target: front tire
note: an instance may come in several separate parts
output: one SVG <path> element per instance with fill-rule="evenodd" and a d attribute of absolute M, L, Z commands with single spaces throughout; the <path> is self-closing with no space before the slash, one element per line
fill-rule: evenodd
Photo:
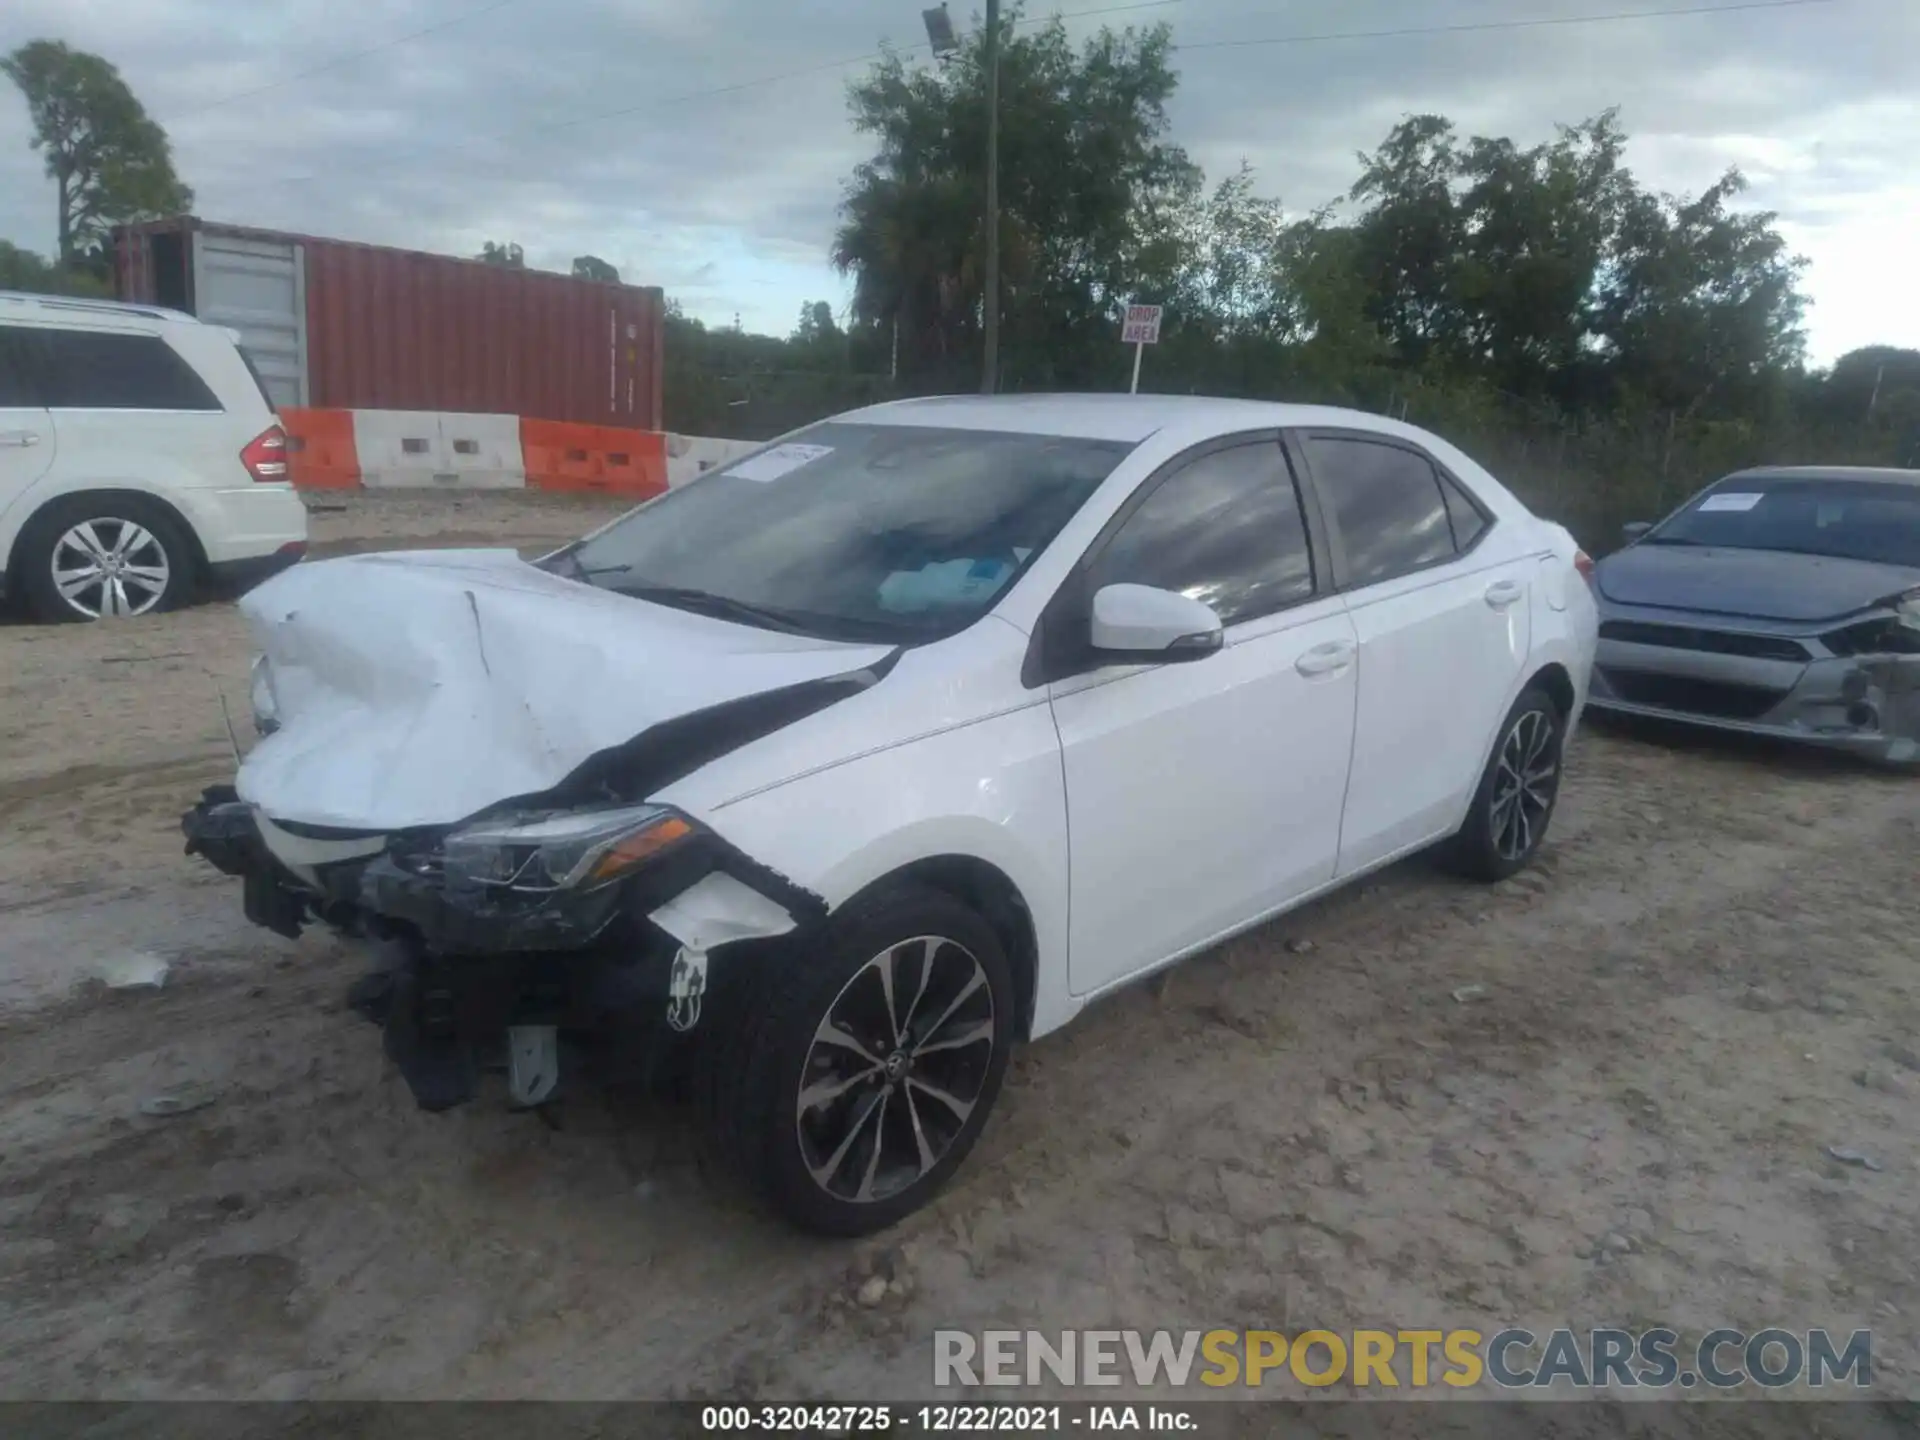
<path fill-rule="evenodd" d="M 1511 877 L 1532 862 L 1547 832 L 1557 801 L 1561 777 L 1565 719 L 1550 694 L 1535 686 L 1524 690 L 1501 725 L 1495 745 L 1462 827 L 1448 843 L 1446 857 L 1454 869 L 1471 878 L 1492 884 Z"/>
<path fill-rule="evenodd" d="M 174 608 L 193 592 L 195 556 L 182 527 L 168 510 L 142 497 L 130 495 L 78 495 L 54 501 L 31 520 L 20 537 L 18 560 L 22 589 L 29 609 L 38 619 L 50 623 L 91 621 L 114 616 L 144 615 Z"/>
<path fill-rule="evenodd" d="M 1016 1017 L 1010 967 L 995 933 L 974 911 L 940 891 L 916 885 L 898 887 L 829 920 L 819 939 L 801 951 L 767 956 L 771 983 L 740 995 L 731 1033 L 712 1058 L 721 1068 L 706 1092 L 729 1159 L 763 1200 L 789 1221 L 809 1231 L 854 1237 L 885 1229 L 930 1201 L 965 1159 L 985 1123 L 1004 1077 Z"/>

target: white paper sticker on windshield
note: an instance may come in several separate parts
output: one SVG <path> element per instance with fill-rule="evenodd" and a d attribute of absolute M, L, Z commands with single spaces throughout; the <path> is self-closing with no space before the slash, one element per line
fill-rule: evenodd
<path fill-rule="evenodd" d="M 1723 492 L 1706 497 L 1698 508 L 1699 512 L 1746 512 L 1754 508 L 1763 498 L 1762 493 L 1738 492 Z"/>
<path fill-rule="evenodd" d="M 832 447 L 800 443 L 789 443 L 773 447 L 732 466 L 726 473 L 741 478 L 763 482 L 777 480 L 797 469 L 832 453 Z"/>

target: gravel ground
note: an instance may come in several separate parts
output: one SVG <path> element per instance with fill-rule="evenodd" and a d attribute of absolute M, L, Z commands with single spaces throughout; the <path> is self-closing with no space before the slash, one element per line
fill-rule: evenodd
<path fill-rule="evenodd" d="M 1916 1135 L 1920 783 L 1813 756 L 1644 731 L 1582 734 L 1552 838 L 1537 869 L 1500 888 L 1473 888 L 1411 861 L 1116 998 L 1016 1057 L 998 1113 L 954 1189 L 895 1234 L 854 1245 L 807 1241 L 749 1213 L 703 1174 L 685 1112 L 591 1089 L 569 1101 L 560 1130 L 482 1103 L 439 1118 L 419 1112 L 340 993 L 358 969 L 349 949 L 317 933 L 286 943 L 243 922 L 236 885 L 180 855 L 177 813 L 233 767 L 219 697 L 244 718 L 246 644 L 231 605 L 84 628 L 0 627 L 0 1279 L 0 1397 L 909 1397 L 929 1392 L 934 1328 L 1474 1327 L 1872 1328 L 1877 1392 L 1920 1398 L 1911 1356 L 1920 1300 L 1920 1135 Z M 418 543 L 549 545 L 614 512 L 604 505 L 517 497 L 339 499 L 313 517 L 323 551 Z M 148 954 L 172 965 L 161 990 L 106 990 L 95 977 Z M 208 1101 L 188 1114 L 148 1119 L 140 1101 L 167 1092 Z M 1836 1163 L 1830 1145 L 1870 1154 L 1880 1170 Z"/>

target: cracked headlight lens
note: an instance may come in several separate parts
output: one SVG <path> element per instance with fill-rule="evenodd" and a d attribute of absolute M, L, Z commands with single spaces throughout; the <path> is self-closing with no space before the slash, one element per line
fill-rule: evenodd
<path fill-rule="evenodd" d="M 677 812 L 659 805 L 564 812 L 520 819 L 511 817 L 482 823 L 450 834 L 444 842 L 444 872 L 448 881 L 526 891 L 591 890 L 620 879 L 694 833 L 694 824 Z"/>

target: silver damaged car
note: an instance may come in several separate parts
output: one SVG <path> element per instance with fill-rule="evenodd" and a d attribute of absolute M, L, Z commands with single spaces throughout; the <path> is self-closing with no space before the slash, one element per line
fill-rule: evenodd
<path fill-rule="evenodd" d="M 1901 765 L 1920 765 L 1920 471 L 1837 467 L 1744 470 L 1712 484 L 1659 524 L 1626 526 L 1627 546 L 1598 563 L 1593 583 L 1601 621 L 1590 706 L 1599 711 L 1651 716 L 1814 743 Z"/>

